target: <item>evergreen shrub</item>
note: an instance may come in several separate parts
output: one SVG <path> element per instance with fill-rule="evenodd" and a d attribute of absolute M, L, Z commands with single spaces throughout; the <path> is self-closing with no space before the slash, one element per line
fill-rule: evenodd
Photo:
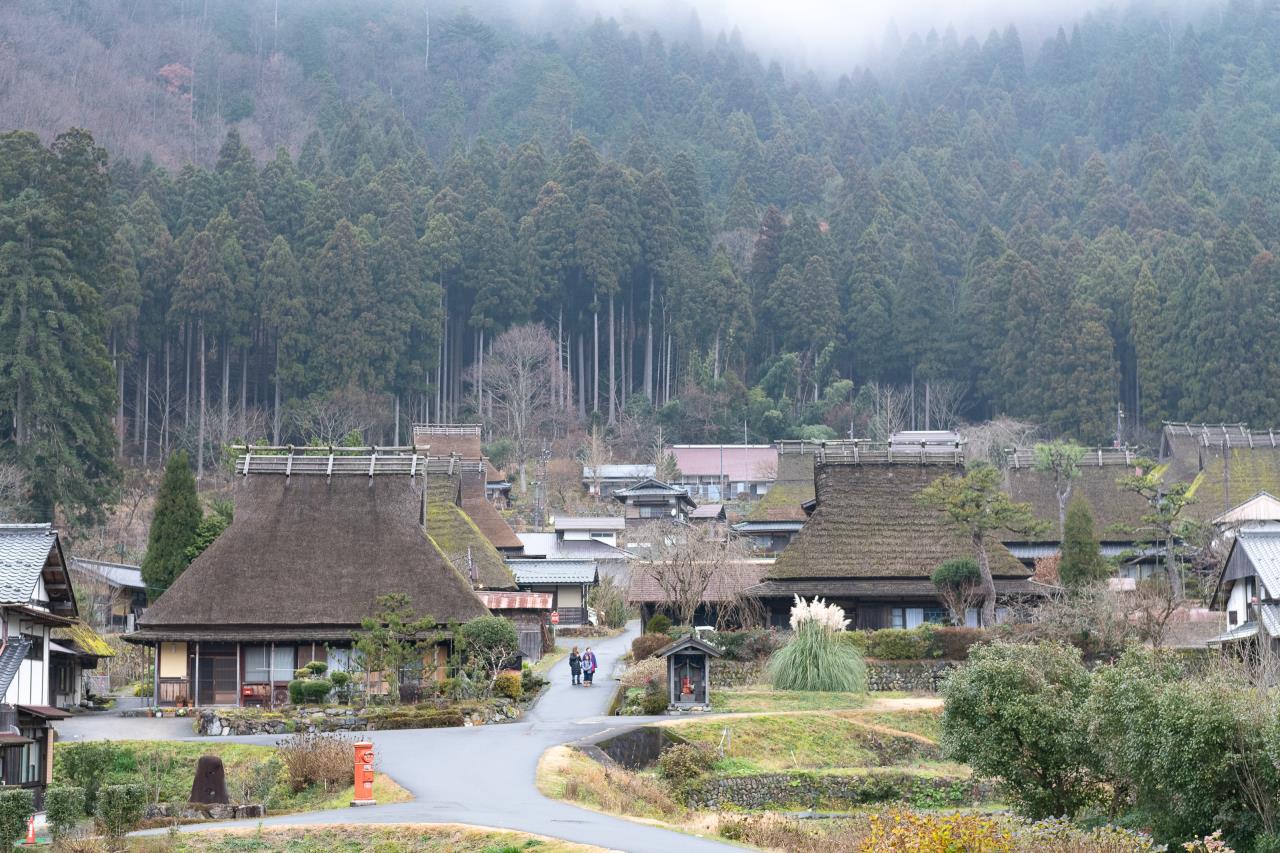
<path fill-rule="evenodd" d="M 55 842 L 69 837 L 76 829 L 79 823 L 86 816 L 85 803 L 85 792 L 83 788 L 71 786 L 56 786 L 48 789 L 45 798 L 45 811 L 50 830 Z"/>

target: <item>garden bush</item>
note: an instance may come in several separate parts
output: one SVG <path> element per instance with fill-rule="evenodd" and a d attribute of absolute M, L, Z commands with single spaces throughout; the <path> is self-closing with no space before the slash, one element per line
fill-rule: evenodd
<path fill-rule="evenodd" d="M 867 692 L 867 670 L 863 659 L 853 646 L 840 638 L 846 623 L 842 609 L 833 605 L 825 605 L 818 599 L 807 605 L 799 600 L 792 611 L 793 637 L 771 657 L 767 669 L 769 679 L 775 689 L 826 692 Z"/>
<path fill-rule="evenodd" d="M 656 614 L 650 618 L 645 627 L 645 633 L 652 634 L 667 634 L 673 625 L 670 618 L 663 614 Z"/>
<path fill-rule="evenodd" d="M 667 634 L 647 633 L 635 638 L 632 642 L 632 650 L 633 660 L 637 662 L 650 658 L 659 650 L 670 644 L 672 640 Z"/>
<path fill-rule="evenodd" d="M 344 671 L 335 671 L 329 674 L 329 679 L 333 687 L 336 700 L 344 704 L 350 702 L 351 684 L 351 677 L 349 673 Z"/>
<path fill-rule="evenodd" d="M 645 715 L 660 715 L 666 712 L 670 704 L 668 699 L 667 692 L 661 682 L 657 680 L 650 680 L 645 686 L 645 691 L 640 704 Z"/>
<path fill-rule="evenodd" d="M 935 630 L 934 626 L 925 624 L 913 629 L 882 629 L 871 632 L 868 638 L 866 655 L 872 659 L 887 660 L 920 660 L 935 657 L 934 634 Z"/>
<path fill-rule="evenodd" d="M 103 834 L 109 838 L 117 841 L 136 828 L 141 821 L 146 801 L 146 786 L 138 784 L 103 786 L 99 792 L 96 813 L 97 821 Z"/>
<path fill-rule="evenodd" d="M 322 784 L 328 793 L 354 783 L 353 741 L 336 733 L 318 733 L 299 733 L 277 742 L 280 758 L 283 763 L 291 789 L 296 793 L 303 790 L 312 784 Z"/>
<path fill-rule="evenodd" d="M 288 683 L 288 693 L 290 703 L 294 705 L 300 705 L 305 703 L 305 694 L 304 690 L 307 683 L 304 679 L 294 679 Z"/>
<path fill-rule="evenodd" d="M 85 803 L 85 792 L 83 788 L 71 786 L 56 786 L 48 789 L 45 798 L 45 811 L 50 830 L 55 842 L 68 837 L 74 833 L 80 821 L 86 816 Z"/>
<path fill-rule="evenodd" d="M 671 746 L 661 752 L 658 760 L 659 770 L 663 777 L 676 784 L 686 783 L 695 780 L 710 771 L 716 759 L 715 751 L 705 744 L 680 743 Z"/>
<path fill-rule="evenodd" d="M 967 665 L 953 672 L 944 686 L 943 747 L 950 758 L 970 764 L 976 774 L 1000 779 L 1003 792 L 1022 814 L 1035 818 L 1075 814 L 1101 794 L 1092 741 L 1087 734 L 1084 707 L 1089 695 L 1090 678 L 1077 649 L 1055 643 L 1015 644 L 1003 642 L 976 647 Z"/>
<path fill-rule="evenodd" d="M 968 659 L 971 647 L 988 639 L 988 632 L 981 628 L 955 627 L 938 627 L 933 632 L 933 644 L 932 655 L 943 659 L 960 661 Z"/>
<path fill-rule="evenodd" d="M 495 694 L 514 700 L 522 699 L 523 691 L 521 674 L 514 671 L 503 671 L 497 675 L 494 687 Z"/>
<path fill-rule="evenodd" d="M 332 689 L 332 681 L 322 678 L 317 678 L 308 680 L 302 682 L 302 694 L 307 703 L 322 704 L 327 700 L 328 696 Z"/>
<path fill-rule="evenodd" d="M 781 646 L 781 639 L 775 630 L 757 628 L 749 630 L 716 632 L 706 638 L 722 650 L 727 660 L 748 662 L 767 658 Z"/>
<path fill-rule="evenodd" d="M 306 665 L 305 669 L 313 676 L 317 677 L 322 675 L 328 670 L 328 666 L 326 662 L 314 660 Z"/>
<path fill-rule="evenodd" d="M 85 803 L 84 807 L 87 814 L 96 813 L 97 793 L 110 772 L 115 769 L 128 770 L 136 769 L 135 757 L 127 750 L 109 741 L 88 741 L 55 749 L 55 778 L 84 789 Z"/>
<path fill-rule="evenodd" d="M 9 788 L 0 791 L 0 842 L 5 850 L 11 850 L 16 843 L 25 837 L 29 819 L 34 812 L 34 795 L 30 789 Z"/>

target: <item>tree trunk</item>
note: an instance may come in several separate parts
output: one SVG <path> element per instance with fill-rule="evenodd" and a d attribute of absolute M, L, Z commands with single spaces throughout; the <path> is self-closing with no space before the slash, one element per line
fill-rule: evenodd
<path fill-rule="evenodd" d="M 477 375 L 477 405 L 481 424 L 485 425 L 484 386 L 484 341 L 485 335 L 483 326 L 479 328 L 478 347 L 478 355 L 476 377 Z"/>
<path fill-rule="evenodd" d="M 654 399 L 653 374 L 653 317 L 654 277 L 651 271 L 649 278 L 649 297 L 647 309 L 647 324 L 644 363 L 644 386 L 647 399 L 652 403 Z"/>
<path fill-rule="evenodd" d="M 144 469 L 148 466 L 149 458 L 149 417 L 151 354 L 148 350 L 145 357 L 144 376 L 143 410 L 142 461 Z"/>
<path fill-rule="evenodd" d="M 161 435 L 161 450 L 162 458 L 167 458 L 169 446 L 169 430 L 171 406 L 171 336 L 166 333 L 164 345 L 165 377 L 164 407 L 162 412 Z"/>
<path fill-rule="evenodd" d="M 199 320 L 199 391 L 200 397 L 199 404 L 198 427 L 197 466 L 197 480 L 202 479 L 206 428 L 206 361 L 205 332 L 203 320 Z"/>
<path fill-rule="evenodd" d="M 189 426 L 189 408 L 191 385 L 192 331 L 188 324 L 185 330 L 185 378 L 184 401 L 184 413 L 183 426 L 184 430 Z"/>
<path fill-rule="evenodd" d="M 398 393 L 394 397 L 394 433 L 393 446 L 400 447 L 400 397 Z"/>
<path fill-rule="evenodd" d="M 989 556 L 982 535 L 973 535 L 972 540 L 978 559 L 980 574 L 980 587 L 982 594 L 982 600 L 980 626 L 986 628 L 995 626 L 996 604 L 996 592 L 990 566 Z"/>
<path fill-rule="evenodd" d="M 280 387 L 280 346 L 278 332 L 275 338 L 275 362 L 273 400 L 272 444 L 279 446 L 280 441 L 280 424 L 281 420 L 280 407 L 281 392 Z"/>
<path fill-rule="evenodd" d="M 713 374 L 713 380 L 718 381 L 720 373 L 720 337 L 721 333 L 719 328 L 717 328 L 714 343 Z"/>
<path fill-rule="evenodd" d="M 112 359 L 116 374 L 117 406 L 115 428 L 117 443 L 117 453 L 119 457 L 123 458 L 123 448 L 125 436 L 124 411 L 124 379 L 123 360 L 119 357 L 118 346 L 118 333 L 113 331 L 111 337 Z"/>
<path fill-rule="evenodd" d="M 587 387 L 585 369 L 585 344 L 582 333 L 579 333 L 578 338 L 577 357 L 579 391 L 578 396 L 579 415 L 584 421 L 586 417 L 587 399 Z"/>
<path fill-rule="evenodd" d="M 615 303 L 615 295 L 611 292 L 609 296 L 609 330 L 608 353 L 609 357 L 608 378 L 608 423 L 613 426 L 616 422 L 617 401 L 616 360 Z"/>
<path fill-rule="evenodd" d="M 593 377 L 592 410 L 593 414 L 600 411 L 600 373 L 599 356 L 600 352 L 599 341 L 599 312 L 597 303 L 593 310 Z"/>
<path fill-rule="evenodd" d="M 132 422 L 132 440 L 135 446 L 140 443 L 143 417 L 142 413 L 144 405 L 143 402 L 143 382 L 139 381 L 140 378 L 135 369 L 135 395 L 134 416 Z M 144 358 L 150 358 L 148 353 Z"/>
<path fill-rule="evenodd" d="M 228 333 L 223 334 L 220 347 L 220 358 L 222 370 L 221 393 L 221 413 L 220 436 L 221 442 L 224 447 L 229 443 L 230 422 L 229 399 L 230 367 Z"/>
<path fill-rule="evenodd" d="M 238 419 L 238 431 L 240 440 L 248 443 L 246 415 L 247 403 L 248 367 L 250 352 L 249 345 L 244 345 L 241 351 L 240 403 L 240 407 Z"/>

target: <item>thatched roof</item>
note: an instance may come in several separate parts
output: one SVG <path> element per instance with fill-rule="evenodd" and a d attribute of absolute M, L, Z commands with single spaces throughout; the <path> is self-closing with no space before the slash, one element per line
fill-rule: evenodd
<path fill-rule="evenodd" d="M 337 474 L 333 476 L 253 474 L 235 480 L 231 492 L 236 506 L 235 520 L 139 619 L 140 634 L 150 636 L 265 631 L 282 637 L 321 630 L 337 632 L 358 626 L 361 619 L 376 614 L 378 597 L 397 592 L 407 594 L 416 613 L 431 615 L 438 623 L 461 622 L 488 613 L 464 578 L 450 566 L 422 530 L 423 476 Z"/>
<path fill-rule="evenodd" d="M 1086 453 L 1079 464 L 1079 475 L 1072 481 L 1070 497 L 1083 496 L 1093 517 L 1096 536 L 1104 540 L 1133 536 L 1143 525 L 1142 516 L 1150 511 L 1147 502 L 1137 494 L 1123 490 L 1117 484 L 1117 479 L 1136 472 L 1121 454 L 1104 454 Z M 1038 471 L 1030 465 L 1009 465 L 1005 473 L 1006 489 L 1014 502 L 1029 504 L 1035 517 L 1049 526 L 1041 538 L 1055 540 L 1059 538 L 1059 510 L 1055 484 L 1052 473 Z"/>
<path fill-rule="evenodd" d="M 1195 501 L 1186 509 L 1189 516 L 1206 522 L 1223 513 L 1244 500 L 1261 492 L 1280 493 L 1280 447 L 1273 447 L 1268 444 L 1258 444 L 1251 448 L 1247 446 L 1218 447 L 1210 446 L 1204 448 L 1204 467 L 1191 481 L 1190 495 Z"/>
<path fill-rule="evenodd" d="M 825 578 L 929 578 L 935 568 L 946 559 L 972 556 L 973 550 L 967 538 L 948 525 L 941 513 L 921 507 L 915 496 L 936 478 L 961 474 L 963 468 L 949 462 L 818 462 L 816 477 L 817 505 L 813 514 L 766 574 L 772 579 Z M 1021 578 L 1031 574 L 1003 545 L 993 541 L 988 548 L 994 576 Z"/>
<path fill-rule="evenodd" d="M 428 480 L 426 518 L 426 531 L 431 540 L 450 561 L 461 575 L 487 589 L 516 589 L 516 581 L 494 544 L 492 533 L 500 533 L 499 541 L 506 541 L 507 534 L 517 547 L 521 547 L 520 541 L 484 497 L 469 499 L 465 498 L 465 478 L 476 478 L 475 472 L 452 475 L 433 474 Z"/>
<path fill-rule="evenodd" d="M 492 483 L 505 482 L 505 476 L 495 468 L 483 454 L 481 433 L 483 428 L 477 424 L 460 425 L 446 424 L 413 424 L 412 431 L 414 446 L 427 449 L 428 455 L 432 457 L 443 457 L 454 456 L 470 460 L 483 460 L 485 472 L 485 481 Z"/>
<path fill-rule="evenodd" d="M 724 564 L 715 568 L 701 600 L 710 603 L 722 603 L 732 601 L 746 589 L 759 583 L 770 566 L 767 560 L 749 559 Z M 627 602 L 636 604 L 665 602 L 668 598 L 658 581 L 654 566 L 649 563 L 641 563 L 632 569 Z"/>

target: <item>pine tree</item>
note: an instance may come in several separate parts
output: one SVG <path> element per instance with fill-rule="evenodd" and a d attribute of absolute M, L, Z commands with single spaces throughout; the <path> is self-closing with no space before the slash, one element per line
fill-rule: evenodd
<path fill-rule="evenodd" d="M 194 325 L 198 340 L 199 376 L 199 399 L 197 449 L 197 475 L 202 477 L 207 423 L 207 347 L 206 330 L 216 325 L 224 314 L 225 307 L 233 297 L 233 285 L 224 268 L 212 235 L 206 230 L 196 235 L 184 261 L 170 310 L 170 322 L 191 321 Z"/>
<path fill-rule="evenodd" d="M 753 199 L 745 178 L 740 176 L 737 180 L 730 195 L 723 222 L 724 230 L 746 229 L 755 234 L 760 225 L 760 216 Z"/>
<path fill-rule="evenodd" d="M 187 551 L 195 542 L 203 514 L 197 494 L 195 481 L 188 456 L 184 451 L 175 451 L 166 461 L 164 475 L 157 494 L 154 514 L 149 531 L 147 549 L 141 564 L 142 577 L 147 589 L 149 600 L 153 600 L 171 586 L 188 565 Z"/>
<path fill-rule="evenodd" d="M 1110 568 L 1103 556 L 1094 529 L 1094 521 L 1087 502 L 1082 494 L 1077 494 L 1068 505 L 1058 568 L 1059 578 L 1063 585 L 1072 588 L 1080 587 L 1090 582 L 1105 579 L 1110 573 Z"/>
<path fill-rule="evenodd" d="M 301 277 L 299 267 L 288 243 L 283 236 L 277 236 L 271 243 L 264 261 L 261 274 L 262 318 L 269 331 L 274 347 L 272 426 L 272 444 L 280 444 L 282 384 L 290 388 L 302 385 L 303 356 L 307 337 L 306 305 L 301 289 Z"/>
<path fill-rule="evenodd" d="M 859 240 L 852 261 L 852 276 L 847 288 L 845 319 L 849 342 L 850 375 L 857 380 L 867 381 L 888 379 L 894 362 L 893 345 L 893 330 L 889 307 L 889 301 L 892 284 L 887 274 L 874 229 L 868 229 Z"/>
<path fill-rule="evenodd" d="M 55 509 L 88 523 L 102 519 L 119 492 L 120 473 L 115 463 L 110 416 L 116 398 L 110 362 L 104 345 L 105 323 L 99 295 L 77 276 L 64 250 L 68 243 L 61 234 L 61 216 L 34 190 L 28 189 L 0 203 L 0 278 L 6 285 L 0 292 L 0 410 L 7 425 L 5 433 L 30 484 L 33 517 L 53 521 Z"/>

